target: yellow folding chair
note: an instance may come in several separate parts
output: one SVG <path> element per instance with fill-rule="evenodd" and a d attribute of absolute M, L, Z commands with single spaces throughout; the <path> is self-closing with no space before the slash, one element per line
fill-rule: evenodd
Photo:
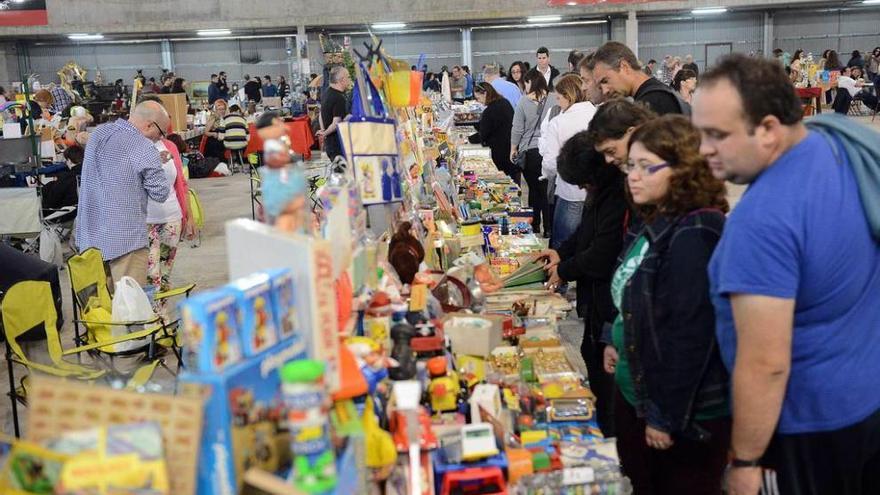
<path fill-rule="evenodd" d="M 107 273 L 101 252 L 95 248 L 90 248 L 68 259 L 67 263 L 75 312 L 74 324 L 75 332 L 75 344 L 81 348 L 86 348 L 97 357 L 108 356 L 112 368 L 114 358 L 118 356 L 128 356 L 145 353 L 148 360 L 155 358 L 155 345 L 158 338 L 167 342 L 178 361 L 177 371 L 183 366 L 176 331 L 179 322 L 166 322 L 159 316 L 149 320 L 128 322 L 116 321 L 90 321 L 83 318 L 88 309 L 98 307 L 112 315 L 112 298 L 109 287 Z M 128 333 L 150 338 L 147 343 L 134 349 L 116 352 L 107 347 L 109 341 L 102 339 L 99 343 L 94 337 L 98 327 L 103 325 L 132 327 L 143 326 L 144 330 Z M 153 297 L 158 300 L 186 294 L 187 298 L 196 285 L 190 284 L 186 286 L 159 293 Z M 84 325 L 86 331 L 84 335 L 80 333 L 80 324 Z"/>
<path fill-rule="evenodd" d="M 23 366 L 30 372 L 38 372 L 64 378 L 89 381 L 108 376 L 108 370 L 65 361 L 64 357 L 92 350 L 92 346 L 84 346 L 66 350 L 62 348 L 60 336 L 57 330 L 57 315 L 49 281 L 21 281 L 10 287 L 0 302 L 0 309 L 6 342 L 6 355 L 15 435 L 20 436 L 17 404 L 27 405 L 27 388 L 26 375 L 17 386 L 14 374 L 14 363 Z M 40 325 L 44 328 L 46 335 L 46 353 L 51 364 L 39 363 L 27 355 L 18 340 L 21 336 Z M 142 386 L 150 379 L 157 366 L 162 364 L 160 359 L 134 370 L 127 385 L 132 388 Z M 134 334 L 126 335 L 107 343 L 115 343 L 143 337 L 146 332 L 139 336 Z"/>

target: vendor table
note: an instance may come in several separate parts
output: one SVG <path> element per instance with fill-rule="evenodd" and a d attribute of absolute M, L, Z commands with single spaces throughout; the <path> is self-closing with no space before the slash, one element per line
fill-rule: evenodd
<path fill-rule="evenodd" d="M 796 92 L 798 96 L 804 103 L 808 105 L 811 99 L 815 99 L 815 114 L 821 114 L 822 109 L 821 104 L 823 89 L 820 87 L 811 87 L 807 88 L 796 88 Z"/>
<path fill-rule="evenodd" d="M 304 159 L 309 160 L 311 157 L 311 148 L 315 141 L 311 129 L 310 122 L 308 117 L 299 117 L 285 123 L 288 135 L 290 138 L 293 150 L 298 153 L 303 155 Z M 256 131 L 255 123 L 249 124 L 249 131 L 250 139 L 247 146 L 245 155 L 263 150 L 263 141 Z"/>

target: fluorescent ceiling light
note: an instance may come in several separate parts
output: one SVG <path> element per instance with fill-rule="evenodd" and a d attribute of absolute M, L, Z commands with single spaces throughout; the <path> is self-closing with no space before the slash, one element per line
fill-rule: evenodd
<path fill-rule="evenodd" d="M 387 22 L 385 23 L 375 23 L 370 26 L 374 29 L 379 30 L 401 29 L 406 27 L 406 24 L 401 22 Z"/>
<path fill-rule="evenodd" d="M 557 15 L 547 15 L 545 16 L 535 16 L 529 17 L 525 20 L 530 23 L 540 23 L 553 22 L 557 22 L 561 21 L 562 17 Z"/>
<path fill-rule="evenodd" d="M 197 31 L 197 35 L 202 36 L 223 36 L 231 34 L 231 30 L 227 29 L 207 29 L 205 30 L 201 30 Z"/>
<path fill-rule="evenodd" d="M 875 5 L 880 4 L 880 0 L 865 0 L 861 3 L 868 5 Z"/>
<path fill-rule="evenodd" d="M 71 40 L 78 41 L 96 40 L 100 40 L 105 39 L 103 35 L 99 33 L 94 34 L 78 33 L 76 34 L 71 34 L 67 37 Z"/>
<path fill-rule="evenodd" d="M 569 3 L 568 1 L 566 5 L 571 6 L 576 6 L 577 4 L 577 2 L 571 1 Z"/>
<path fill-rule="evenodd" d="M 704 15 L 719 14 L 727 12 L 728 9 L 725 7 L 717 7 L 715 8 L 705 8 L 695 9 L 691 11 L 692 14 L 699 15 Z"/>

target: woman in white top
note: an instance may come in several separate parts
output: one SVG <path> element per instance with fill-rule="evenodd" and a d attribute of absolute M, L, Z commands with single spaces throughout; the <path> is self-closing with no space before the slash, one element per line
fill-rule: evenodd
<path fill-rule="evenodd" d="M 177 248 L 181 235 L 182 213 L 174 189 L 174 185 L 177 178 L 177 171 L 172 156 L 161 139 L 154 144 L 160 154 L 163 163 L 162 167 L 171 191 L 167 199 L 163 202 L 158 202 L 148 199 L 147 212 L 147 218 L 149 237 L 148 272 L 148 282 L 155 287 L 156 293 L 171 289 L 170 280 L 171 272 L 176 255 Z M 164 299 L 158 303 L 156 308 L 160 315 L 164 315 L 166 309 Z"/>
<path fill-rule="evenodd" d="M 583 205 L 586 198 L 586 191 L 575 185 L 567 183 L 557 175 L 557 158 L 562 147 L 567 140 L 579 132 L 586 131 L 596 111 L 595 105 L 586 100 L 586 95 L 582 88 L 582 79 L 576 74 L 566 74 L 555 81 L 555 90 L 557 102 L 562 112 L 542 125 L 539 143 L 539 150 L 542 156 L 542 174 L 549 181 L 555 181 L 556 204 L 553 215 L 553 224 L 550 245 L 554 250 L 571 236 L 577 229 L 580 224 Z"/>

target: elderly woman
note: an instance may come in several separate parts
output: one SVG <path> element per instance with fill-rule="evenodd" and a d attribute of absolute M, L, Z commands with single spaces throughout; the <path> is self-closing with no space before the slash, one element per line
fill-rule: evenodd
<path fill-rule="evenodd" d="M 205 126 L 206 132 L 206 140 L 203 154 L 207 157 L 215 157 L 223 161 L 225 156 L 225 148 L 222 141 L 223 127 L 223 120 L 228 113 L 228 105 L 226 101 L 222 99 L 218 99 L 214 103 L 212 112 L 209 115 Z"/>

